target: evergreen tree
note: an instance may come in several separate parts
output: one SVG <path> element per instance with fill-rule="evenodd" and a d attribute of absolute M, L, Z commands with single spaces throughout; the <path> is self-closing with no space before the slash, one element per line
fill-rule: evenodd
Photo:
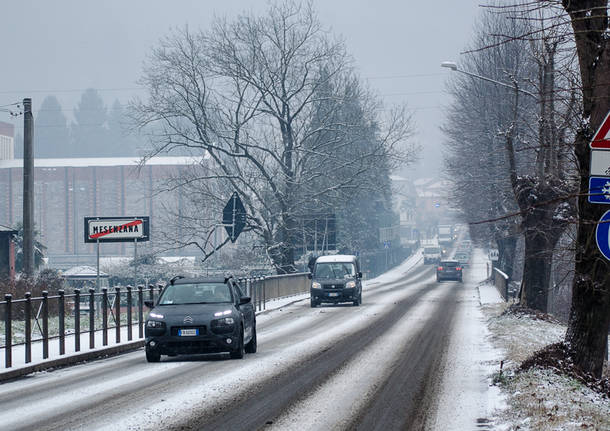
<path fill-rule="evenodd" d="M 125 110 L 122 104 L 117 100 L 115 100 L 110 110 L 108 118 L 109 138 L 108 146 L 112 151 L 112 156 L 134 156 L 138 155 L 138 149 L 139 139 L 134 133 L 128 130 Z"/>
<path fill-rule="evenodd" d="M 107 156 L 112 154 L 112 150 L 108 145 L 109 135 L 107 125 L 108 116 L 106 108 L 102 99 L 95 89 L 87 89 L 82 95 L 74 114 L 76 122 L 72 124 L 72 129 L 74 141 L 74 151 L 73 155 L 76 157 L 86 157 Z"/>
<path fill-rule="evenodd" d="M 66 118 L 62 111 L 61 106 L 55 96 L 47 96 L 43 101 L 37 116 L 34 121 L 35 129 L 34 153 L 35 157 L 68 157 L 72 155 L 72 149 L 70 143 L 70 136 Z"/>

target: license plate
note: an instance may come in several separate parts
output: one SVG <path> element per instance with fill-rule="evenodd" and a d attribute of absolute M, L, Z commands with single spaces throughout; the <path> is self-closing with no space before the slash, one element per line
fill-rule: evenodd
<path fill-rule="evenodd" d="M 333 292 L 327 294 L 329 295 L 327 296 L 332 297 L 338 297 L 339 295 L 339 293 Z"/>
<path fill-rule="evenodd" d="M 178 335 L 181 336 L 198 336 L 199 334 L 199 330 L 197 329 L 181 329 L 178 331 Z"/>

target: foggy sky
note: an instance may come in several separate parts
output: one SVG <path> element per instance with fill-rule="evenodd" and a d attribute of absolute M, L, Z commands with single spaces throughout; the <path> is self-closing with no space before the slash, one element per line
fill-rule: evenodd
<path fill-rule="evenodd" d="M 117 99 L 125 104 L 135 95 L 145 95 L 137 85 L 147 53 L 171 28 L 187 26 L 192 29 L 207 27 L 214 15 L 232 16 L 246 9 L 261 13 L 267 9 L 267 1 L 227 0 L 189 0 L 171 1 L 149 0 L 100 0 L 96 1 L 70 0 L 37 1 L 20 0 L 12 2 L 3 2 L 0 20 L 0 35 L 2 39 L 2 66 L 0 70 L 0 106 L 32 97 L 35 111 L 47 94 L 56 94 L 69 120 L 83 90 L 90 87 L 98 89 L 108 107 Z M 440 61 L 459 60 L 459 54 L 470 40 L 473 23 L 479 12 L 479 0 L 438 0 L 431 2 L 408 0 L 314 0 L 314 4 L 324 25 L 343 37 L 361 75 L 383 97 L 386 104 L 405 102 L 413 110 L 416 123 L 416 140 L 425 148 L 423 166 L 415 167 L 420 177 L 440 168 L 442 106 L 447 104 L 443 84 L 450 72 L 440 68 Z M 21 128 L 23 119 L 12 120 L 6 113 L 0 112 L 0 121 L 9 121 Z"/>

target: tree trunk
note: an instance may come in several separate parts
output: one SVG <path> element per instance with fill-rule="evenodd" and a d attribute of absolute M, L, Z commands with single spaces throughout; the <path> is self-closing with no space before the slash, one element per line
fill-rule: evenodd
<path fill-rule="evenodd" d="M 537 228 L 524 230 L 525 250 L 523 276 L 521 290 L 520 304 L 527 307 L 544 312 L 548 311 L 548 290 L 550 286 L 552 255 L 552 249 L 549 243 L 546 232 L 540 231 Z"/>
<path fill-rule="evenodd" d="M 610 50 L 608 46 L 608 0 L 563 0 L 563 6 L 570 16 L 578 56 L 582 86 L 584 119 L 589 122 L 577 135 L 575 141 L 575 151 L 579 167 L 581 194 L 578 199 L 578 213 L 579 223 L 576 244 L 576 260 L 572 294 L 572 302 L 566 340 L 569 345 L 574 363 L 583 371 L 591 373 L 596 377 L 601 377 L 605 355 L 607 334 L 610 327 L 610 265 L 597 249 L 596 237 L 596 223 L 608 208 L 604 205 L 588 204 L 587 197 L 590 157 L 589 142 L 593 133 L 600 126 L 610 107 Z"/>
<path fill-rule="evenodd" d="M 579 223 L 576 243 L 577 243 L 575 272 L 572 297 L 572 302 L 566 339 L 570 347 L 575 365 L 584 371 L 589 372 L 598 378 L 602 376 L 603 364 L 607 343 L 607 335 L 610 324 L 610 274 L 608 262 L 601 254 L 597 248 L 596 235 L 596 223 L 608 208 L 604 205 L 597 205 L 588 203 L 586 194 L 579 197 Z M 577 136 L 576 153 L 581 166 L 589 166 L 590 152 L 588 146 L 589 139 L 582 133 Z M 586 171 L 581 173 L 581 190 L 588 190 L 588 173 Z"/>

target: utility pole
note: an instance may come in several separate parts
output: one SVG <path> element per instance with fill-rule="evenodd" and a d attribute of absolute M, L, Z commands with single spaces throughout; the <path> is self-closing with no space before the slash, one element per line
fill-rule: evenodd
<path fill-rule="evenodd" d="M 23 98 L 24 116 L 24 148 L 23 171 L 23 243 L 22 247 L 23 257 L 23 271 L 25 275 L 32 276 L 34 272 L 34 240 L 33 235 L 34 225 L 34 177 L 33 134 L 34 124 L 32 110 L 32 103 L 30 98 Z"/>

